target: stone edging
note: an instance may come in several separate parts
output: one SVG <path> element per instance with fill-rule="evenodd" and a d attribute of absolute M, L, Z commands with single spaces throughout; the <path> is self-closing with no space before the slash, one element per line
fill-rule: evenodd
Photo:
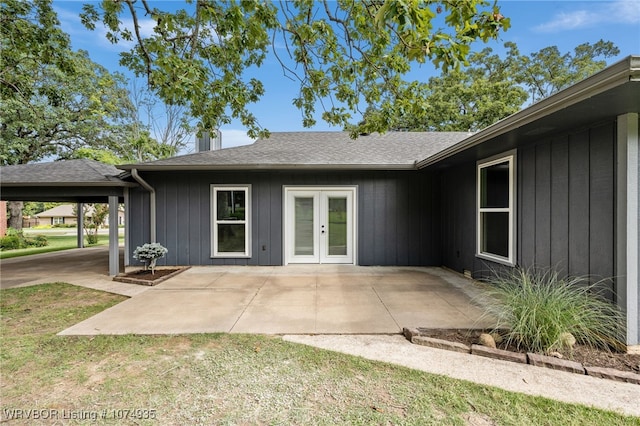
<path fill-rule="evenodd" d="M 533 353 L 518 353 L 477 345 L 468 346 L 458 342 L 451 342 L 446 340 L 422 336 L 417 328 L 408 328 L 404 327 L 403 332 L 404 336 L 412 343 L 424 346 L 481 356 L 502 360 L 527 364 L 596 377 L 640 385 L 640 374 L 609 368 L 583 366 L 581 363 Z"/>
<path fill-rule="evenodd" d="M 149 286 L 154 286 L 168 279 L 173 277 L 182 272 L 192 267 L 190 265 L 185 267 L 180 267 L 175 271 L 173 273 L 162 276 L 153 281 L 134 278 L 125 276 L 124 274 L 120 274 L 113 277 L 113 281 L 121 282 L 125 283 L 142 285 Z M 170 268 L 173 269 L 174 267 Z"/>

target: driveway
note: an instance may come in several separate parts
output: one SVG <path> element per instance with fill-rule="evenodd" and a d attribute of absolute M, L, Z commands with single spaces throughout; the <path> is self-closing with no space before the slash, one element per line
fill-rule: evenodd
<path fill-rule="evenodd" d="M 35 285 L 45 283 L 62 282 L 129 296 L 133 296 L 146 290 L 146 287 L 129 285 L 125 286 L 111 280 L 109 273 L 109 259 L 108 246 L 94 246 L 33 255 L 0 260 L 0 289 Z M 123 264 L 123 249 L 121 247 L 120 256 Z"/>
<path fill-rule="evenodd" d="M 281 334 L 382 334 L 399 333 L 404 327 L 470 328 L 490 326 L 488 320 L 478 322 L 484 311 L 472 301 L 477 288 L 474 281 L 440 268 L 396 267 L 365 267 L 346 265 L 295 265 L 270 267 L 206 266 L 193 267 L 153 287 L 113 282 L 107 274 L 108 252 L 105 248 L 88 248 L 5 260 L 1 261 L 0 287 L 4 288 L 58 281 L 128 295 L 129 299 L 62 332 L 66 335 L 127 334 L 167 334 L 219 332 Z"/>

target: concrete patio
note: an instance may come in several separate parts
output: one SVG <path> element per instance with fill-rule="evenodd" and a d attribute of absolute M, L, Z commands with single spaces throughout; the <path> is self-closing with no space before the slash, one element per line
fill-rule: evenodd
<path fill-rule="evenodd" d="M 66 335 L 125 334 L 167 334 L 216 332 L 284 334 L 385 334 L 401 332 L 402 327 L 477 328 L 491 326 L 487 320 L 478 322 L 483 312 L 472 300 L 477 291 L 476 283 L 457 274 L 440 268 L 394 267 L 365 267 L 346 265 L 296 265 L 268 267 L 224 266 L 193 267 L 153 287 L 115 282 L 108 276 L 108 250 L 103 246 L 5 260 L 1 261 L 0 287 L 7 288 L 59 281 L 129 296 L 127 300 L 62 332 Z"/>
<path fill-rule="evenodd" d="M 164 334 L 220 332 L 282 334 L 326 334 L 341 333 L 366 334 L 399 333 L 404 326 L 451 328 L 468 328 L 489 326 L 488 321 L 478 322 L 483 310 L 472 303 L 472 281 L 438 268 L 363 267 L 318 265 L 314 266 L 259 267 L 240 267 L 230 266 L 194 267 L 62 332 L 63 335 L 124 334 Z"/>

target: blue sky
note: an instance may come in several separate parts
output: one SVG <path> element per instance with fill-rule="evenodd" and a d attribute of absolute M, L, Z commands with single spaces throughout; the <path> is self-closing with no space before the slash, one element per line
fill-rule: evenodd
<path fill-rule="evenodd" d="M 587 42 L 594 43 L 601 39 L 612 41 L 620 50 L 620 55 L 608 61 L 613 63 L 631 54 L 640 55 L 640 0 L 584 1 L 531 1 L 509 0 L 499 2 L 502 14 L 511 19 L 511 28 L 498 39 L 486 45 L 500 52 L 503 44 L 508 41 L 515 42 L 523 54 L 528 54 L 549 46 L 557 45 L 561 53 L 572 51 L 577 45 Z M 326 130 L 341 130 L 330 126 L 319 120 L 313 129 L 302 128 L 301 114 L 291 103 L 298 90 L 297 84 L 285 78 L 275 59 L 269 58 L 261 69 L 260 77 L 265 85 L 266 94 L 258 104 L 254 104 L 251 109 L 258 118 L 262 126 L 272 131 Z M 80 21 L 78 15 L 85 1 L 72 1 L 54 0 L 54 6 L 58 14 L 63 30 L 69 34 L 74 48 L 87 50 L 93 60 L 113 71 L 118 71 L 128 76 L 133 76 L 118 64 L 118 53 L 129 49 L 130 45 L 113 45 L 106 40 L 103 28 L 92 32 L 85 30 Z M 223 135 L 222 140 L 224 148 L 252 142 L 247 137 L 241 123 L 232 123 L 221 128 Z M 436 73 L 431 65 L 427 64 L 412 69 L 411 78 L 425 80 Z M 179 8 L 182 2 L 163 1 L 162 9 Z M 486 46 L 479 42 L 473 48 L 480 50 Z M 151 31 L 152 26 L 143 24 L 143 30 Z M 160 1 L 150 0 L 151 4 Z"/>

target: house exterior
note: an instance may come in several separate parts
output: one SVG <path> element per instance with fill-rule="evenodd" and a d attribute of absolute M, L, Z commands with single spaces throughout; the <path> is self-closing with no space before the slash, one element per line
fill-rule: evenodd
<path fill-rule="evenodd" d="M 35 215 L 37 220 L 36 225 L 57 225 L 68 224 L 73 225 L 77 224 L 77 215 L 74 211 L 74 206 L 70 204 L 63 204 L 65 205 L 56 206 Z"/>
<path fill-rule="evenodd" d="M 139 187 L 129 188 L 125 196 L 128 207 L 127 255 L 144 242 L 158 241 L 170 250 L 163 262 L 176 265 L 285 265 L 295 263 L 341 263 L 363 265 L 443 266 L 474 277 L 483 277 L 496 268 L 520 266 L 552 267 L 567 275 L 588 275 L 601 283 L 603 293 L 627 312 L 627 344 L 639 345 L 640 331 L 638 276 L 640 228 L 638 185 L 640 173 L 638 145 L 638 114 L 640 110 L 640 57 L 632 56 L 475 134 L 391 132 L 383 135 L 363 135 L 354 141 L 342 132 L 310 132 L 276 133 L 249 146 L 204 152 L 146 163 L 120 166 Z"/>
<path fill-rule="evenodd" d="M 63 204 L 49 209 L 35 215 L 37 221 L 36 225 L 59 225 L 63 224 L 72 225 L 77 225 L 77 206 L 72 204 Z M 119 209 L 118 214 L 118 225 L 124 225 L 124 209 Z M 91 206 L 87 206 L 85 213 L 86 216 L 91 217 L 93 211 Z M 106 217 L 104 225 L 107 225 L 108 221 L 108 217 Z"/>

